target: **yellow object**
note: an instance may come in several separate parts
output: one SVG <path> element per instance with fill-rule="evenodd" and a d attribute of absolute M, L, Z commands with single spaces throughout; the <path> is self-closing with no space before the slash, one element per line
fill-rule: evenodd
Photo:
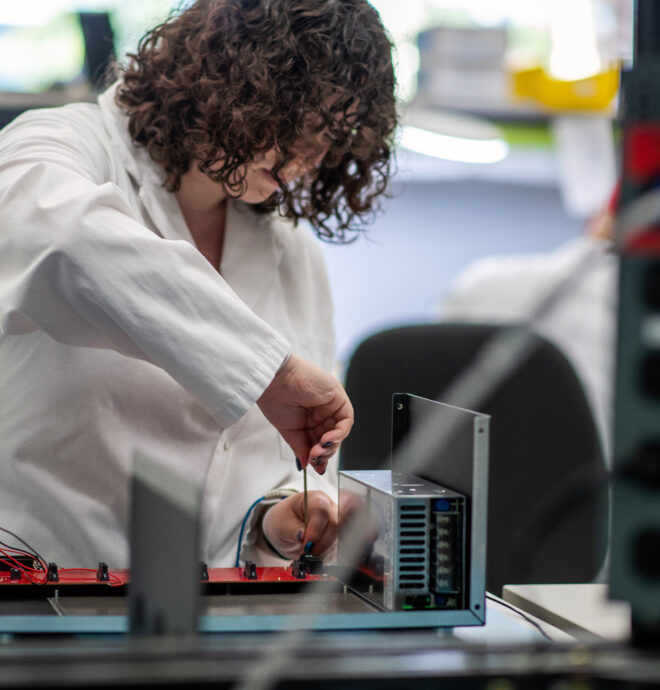
<path fill-rule="evenodd" d="M 511 74 L 513 91 L 515 97 L 535 100 L 550 109 L 561 110 L 585 110 L 592 111 L 605 109 L 610 105 L 618 90 L 619 84 L 619 69 L 617 65 L 608 70 L 584 79 L 572 81 L 563 81 L 555 79 L 542 67 L 537 67 L 516 71 Z"/>

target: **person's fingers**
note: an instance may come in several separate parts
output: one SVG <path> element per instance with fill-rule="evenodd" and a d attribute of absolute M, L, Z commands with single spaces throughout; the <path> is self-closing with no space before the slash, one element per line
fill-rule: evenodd
<path fill-rule="evenodd" d="M 300 522 L 301 526 L 304 526 L 304 493 L 301 491 L 286 499 L 290 501 L 290 506 L 297 520 Z M 314 492 L 308 492 L 308 499 L 310 495 Z"/>
<path fill-rule="evenodd" d="M 306 531 L 304 527 L 304 495 L 300 493 L 286 499 L 271 508 L 264 519 L 263 528 L 269 539 L 278 550 L 294 559 L 302 553 L 306 544 L 312 542 L 311 553 L 325 559 L 335 548 L 338 529 L 338 511 L 336 503 L 323 491 L 313 490 L 308 493 L 309 519 Z"/>
<path fill-rule="evenodd" d="M 312 458 L 309 463 L 316 472 L 321 475 L 325 474 L 327 468 L 328 460 L 327 456 L 323 455 Z"/>
<path fill-rule="evenodd" d="M 338 421 L 331 420 L 319 427 L 298 429 L 284 429 L 280 430 L 281 435 L 294 452 L 296 458 L 300 459 L 301 465 L 304 469 L 312 460 L 324 455 L 326 460 L 337 452 L 339 443 L 348 435 L 353 424 L 352 418 L 343 418 Z M 328 427 L 328 431 L 318 432 Z"/>
<path fill-rule="evenodd" d="M 316 457 L 320 455 L 324 455 L 330 457 L 338 451 L 340 444 L 340 440 L 334 440 L 332 435 L 322 435 L 311 447 L 310 452 L 313 457 Z"/>
<path fill-rule="evenodd" d="M 350 432 L 353 424 L 353 420 L 343 419 L 344 420 L 335 421 L 330 430 L 315 434 L 315 441 L 316 441 L 325 448 L 329 448 L 331 444 L 338 444 L 346 438 Z"/>
<path fill-rule="evenodd" d="M 291 354 L 257 402 L 266 419 L 277 429 L 294 452 L 300 467 L 306 467 L 311 460 L 316 460 L 316 471 L 324 470 L 319 459 L 322 454 L 329 457 L 337 450 L 326 452 L 332 444 L 340 443 L 348 434 L 353 424 L 353 408 L 341 383 L 329 373 L 296 356 Z"/>
<path fill-rule="evenodd" d="M 324 420 L 313 428 L 312 432 L 315 438 L 320 438 L 328 432 L 335 430 L 336 421 L 332 417 Z"/>
<path fill-rule="evenodd" d="M 326 423 L 330 423 L 332 427 L 341 429 L 347 435 L 353 423 L 354 417 L 353 407 L 348 399 L 342 389 L 342 395 L 328 403 L 319 405 L 310 409 L 309 421 L 312 426 L 316 427 Z"/>
<path fill-rule="evenodd" d="M 331 461 L 335 454 L 334 452 L 330 452 L 321 448 L 321 450 L 317 451 L 318 446 L 314 446 L 312 449 L 311 456 L 309 463 L 315 470 L 323 467 L 327 467 L 328 463 Z M 320 453 L 320 455 L 315 455 L 316 451 Z"/>
<path fill-rule="evenodd" d="M 336 545 L 338 518 L 336 505 L 322 492 L 313 492 L 309 497 L 309 521 L 302 540 L 303 546 L 309 542 L 313 544 L 311 553 L 321 557 Z"/>
<path fill-rule="evenodd" d="M 318 438 L 316 443 L 311 448 L 307 461 L 311 463 L 322 456 L 327 460 L 336 453 L 342 440 L 347 437 L 353 425 L 353 421 L 352 417 L 346 417 L 333 422 L 330 430 L 322 433 Z M 315 466 L 317 473 L 320 468 Z"/>
<path fill-rule="evenodd" d="M 297 430 L 284 430 L 280 431 L 281 436 L 294 452 L 295 456 L 300 462 L 301 468 L 306 467 L 311 459 L 318 456 L 311 454 L 312 445 L 305 429 Z"/>
<path fill-rule="evenodd" d="M 290 558 L 296 558 L 302 549 L 298 535 L 302 533 L 304 511 L 296 505 L 300 500 L 297 495 L 286 498 L 269 508 L 262 522 L 262 529 L 265 536 L 278 552 Z"/>

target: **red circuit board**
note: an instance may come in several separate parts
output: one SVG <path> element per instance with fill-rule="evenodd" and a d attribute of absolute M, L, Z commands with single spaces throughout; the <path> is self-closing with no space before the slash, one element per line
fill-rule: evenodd
<path fill-rule="evenodd" d="M 22 571 L 18 573 L 18 579 L 12 579 L 9 571 L 0 571 L 0 585 L 45 585 L 63 587 L 70 585 L 105 585 L 111 587 L 124 586 L 130 582 L 130 571 L 125 569 L 108 570 L 109 580 L 104 582 L 97 579 L 97 571 L 92 569 L 59 569 L 58 574 L 58 581 L 48 581 L 45 572 L 41 570 L 32 571 L 28 574 Z M 270 583 L 283 582 L 298 583 L 302 580 L 293 576 L 291 567 L 256 567 L 256 579 L 246 577 L 242 568 L 236 567 L 226 567 L 224 568 L 208 568 L 208 579 L 202 582 L 211 584 L 252 583 Z M 327 576 L 306 573 L 305 581 L 326 580 Z"/>

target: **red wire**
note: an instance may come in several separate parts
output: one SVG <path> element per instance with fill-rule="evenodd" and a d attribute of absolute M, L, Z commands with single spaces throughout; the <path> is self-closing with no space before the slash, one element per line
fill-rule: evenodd
<path fill-rule="evenodd" d="M 0 553 L 15 562 L 19 569 L 24 570 L 28 570 L 36 572 L 39 570 L 18 562 L 8 551 L 12 551 L 15 553 L 24 553 L 13 549 L 0 548 Z M 39 560 L 31 554 L 27 554 L 35 560 Z"/>
<path fill-rule="evenodd" d="M 73 572 L 89 572 L 94 573 L 95 576 L 93 580 L 96 582 L 96 575 L 97 571 L 93 569 L 85 568 L 69 568 L 67 569 L 60 569 L 59 572 L 60 574 L 64 573 Z M 123 584 L 120 578 L 114 575 L 109 574 L 110 580 L 109 582 L 110 586 L 119 586 Z M 67 576 L 67 579 L 73 581 L 89 582 L 92 581 L 91 578 L 74 578 Z M 111 582 L 114 578 L 114 583 Z"/>
<path fill-rule="evenodd" d="M 83 577 L 67 577 L 67 582 L 97 582 L 96 577 L 93 581 L 91 578 Z M 111 587 L 117 587 L 122 584 L 121 580 L 113 575 L 109 576 L 115 579 L 115 582 L 113 583 L 109 581 L 108 584 Z"/>
<path fill-rule="evenodd" d="M 7 553 L 7 549 L 0 549 L 0 554 L 6 556 L 10 561 L 0 558 L 0 562 L 17 569 L 33 584 L 43 584 L 47 582 L 47 574 L 43 580 L 33 579 L 33 573 L 40 573 L 44 572 L 25 565 L 15 559 L 11 554 Z M 74 572 L 88 572 L 92 573 L 96 576 L 97 570 L 86 568 L 69 568 L 59 570 L 59 574 Z M 108 582 L 109 586 L 121 586 L 123 583 L 121 579 L 110 573 Z M 67 576 L 67 580 L 78 582 L 96 582 L 96 577 L 92 578 L 75 578 Z"/>
<path fill-rule="evenodd" d="M 22 568 L 19 563 L 19 568 L 18 568 L 21 572 L 31 583 L 36 584 L 40 584 L 46 580 L 41 582 L 37 580 L 32 579 L 33 577 L 29 572 Z M 0 562 L 13 568 L 16 567 L 10 562 L 0 558 Z"/>

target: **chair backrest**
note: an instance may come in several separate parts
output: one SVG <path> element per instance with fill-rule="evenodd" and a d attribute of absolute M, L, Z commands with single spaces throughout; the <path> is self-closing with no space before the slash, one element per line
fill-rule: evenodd
<path fill-rule="evenodd" d="M 477 410 L 491 415 L 487 558 L 487 589 L 499 595 L 503 584 L 589 582 L 596 576 L 603 560 L 606 547 L 606 517 L 605 490 L 594 488 L 604 472 L 604 462 L 595 423 L 580 382 L 563 354 L 548 341 L 534 334 L 534 349 Z M 391 400 L 393 393 L 410 393 L 455 405 L 441 393 L 462 369 L 469 366 L 484 342 L 507 326 L 444 323 L 400 327 L 375 334 L 358 346 L 349 363 L 344 383 L 355 409 L 355 427 L 342 446 L 340 461 L 341 469 L 367 469 L 388 465 L 391 445 Z M 516 546 L 524 546 L 524 556 Z"/>

